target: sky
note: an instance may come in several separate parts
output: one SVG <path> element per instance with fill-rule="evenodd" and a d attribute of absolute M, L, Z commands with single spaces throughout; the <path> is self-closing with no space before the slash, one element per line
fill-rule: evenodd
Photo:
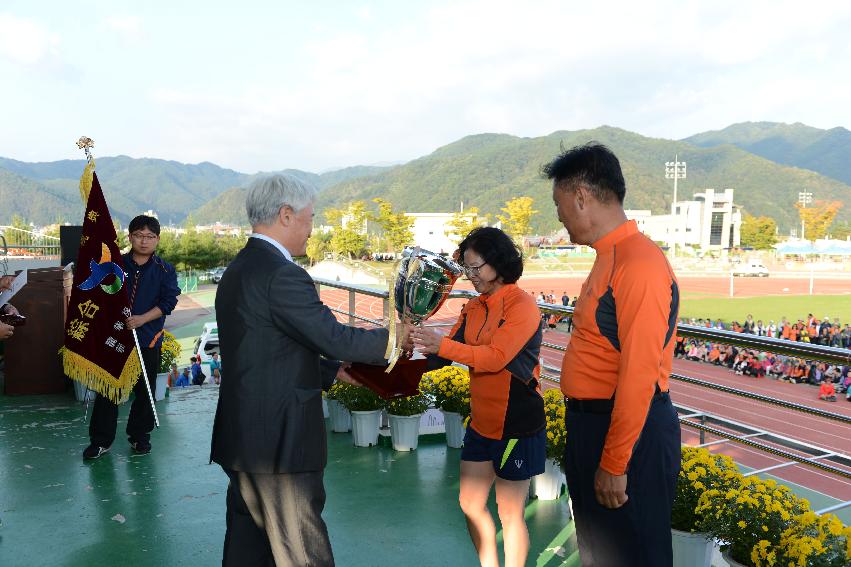
<path fill-rule="evenodd" d="M 246 173 L 294 168 L 319 172 L 346 166 L 397 163 L 415 159 L 470 134 L 494 132 L 530 137 L 609 124 L 652 137 L 675 139 L 745 121 L 801 122 L 818 128 L 851 127 L 851 2 L 646 0 L 639 2 L 605 2 L 462 0 L 428 2 L 286 1 L 32 1 L 0 1 L 0 156 L 32 162 L 82 158 L 74 142 L 83 134 L 96 140 L 95 154 L 169 159 L 187 163 L 210 162 Z"/>

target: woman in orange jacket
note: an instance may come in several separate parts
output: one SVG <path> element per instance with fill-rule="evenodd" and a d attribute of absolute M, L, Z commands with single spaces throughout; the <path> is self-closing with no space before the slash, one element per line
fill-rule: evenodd
<path fill-rule="evenodd" d="M 502 525 L 506 567 L 522 567 L 528 554 L 529 538 L 524 516 L 525 503 L 531 477 L 544 472 L 546 453 L 546 423 L 539 379 L 540 371 L 539 358 L 542 335 L 539 310 L 534 298 L 515 285 L 523 272 L 522 253 L 504 232 L 492 227 L 481 227 L 472 231 L 458 247 L 466 274 L 480 295 L 467 303 L 447 337 L 427 328 L 416 328 L 411 332 L 415 346 L 430 357 L 430 367 L 439 367 L 454 361 L 470 367 L 471 415 L 462 450 L 459 501 L 466 518 L 468 529 L 482 565 L 498 567 L 495 523 L 486 505 L 492 487 L 495 483 L 499 519 Z"/>

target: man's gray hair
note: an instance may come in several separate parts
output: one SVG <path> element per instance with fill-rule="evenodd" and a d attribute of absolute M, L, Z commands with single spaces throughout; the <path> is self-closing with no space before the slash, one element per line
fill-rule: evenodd
<path fill-rule="evenodd" d="M 272 224 L 282 207 L 289 206 L 294 212 L 298 212 L 315 201 L 318 195 L 318 189 L 292 176 L 283 174 L 274 174 L 256 179 L 248 188 L 245 205 L 249 221 L 252 226 Z"/>

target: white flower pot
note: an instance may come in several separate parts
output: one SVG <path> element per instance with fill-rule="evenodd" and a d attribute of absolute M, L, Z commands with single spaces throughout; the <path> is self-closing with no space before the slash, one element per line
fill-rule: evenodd
<path fill-rule="evenodd" d="M 465 431 L 463 423 L 463 419 L 459 413 L 444 411 L 442 410 L 444 415 L 446 442 L 448 447 L 455 448 L 460 448 L 463 446 L 463 442 Z"/>
<path fill-rule="evenodd" d="M 377 445 L 382 411 L 380 410 L 372 411 L 352 411 L 351 415 L 352 433 L 354 445 L 360 447 L 368 447 L 372 445 Z"/>
<path fill-rule="evenodd" d="M 329 418 L 329 414 L 328 401 L 324 396 L 322 398 L 323 416 L 325 419 Z"/>
<path fill-rule="evenodd" d="M 419 432 L 422 413 L 410 416 L 399 416 L 390 414 L 389 417 L 392 445 L 395 451 L 409 451 L 414 450 L 418 447 Z"/>
<path fill-rule="evenodd" d="M 156 377 L 155 384 L 156 382 L 156 391 L 154 395 L 155 401 L 160 401 L 165 398 L 168 385 L 168 373 L 159 373 Z"/>
<path fill-rule="evenodd" d="M 329 414 L 332 432 L 343 433 L 350 431 L 352 427 L 351 415 L 348 409 L 344 407 L 341 403 L 336 400 L 327 400 L 327 404 L 329 409 Z"/>
<path fill-rule="evenodd" d="M 705 533 L 698 532 L 694 533 L 678 530 L 672 528 L 673 567 L 710 567 L 712 554 L 714 543 Z"/>
<path fill-rule="evenodd" d="M 554 460 L 548 458 L 545 462 L 545 469 L 544 473 L 533 477 L 530 484 L 530 490 L 531 494 L 541 500 L 556 500 L 560 497 L 562 488 L 565 486 L 565 476 Z"/>

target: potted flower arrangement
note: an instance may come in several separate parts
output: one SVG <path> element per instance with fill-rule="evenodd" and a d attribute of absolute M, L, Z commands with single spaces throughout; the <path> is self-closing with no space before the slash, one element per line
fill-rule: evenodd
<path fill-rule="evenodd" d="M 412 396 L 396 398 L 388 402 L 386 407 L 388 414 L 393 448 L 398 451 L 408 451 L 416 449 L 418 445 L 420 422 L 422 415 L 430 405 L 429 399 L 423 393 Z"/>
<path fill-rule="evenodd" d="M 342 404 L 339 398 L 345 395 L 346 390 L 354 386 L 344 382 L 335 382 L 326 393 L 325 396 L 327 403 L 332 432 L 343 433 L 350 431 L 352 426 L 350 413 Z"/>
<path fill-rule="evenodd" d="M 757 567 L 765 567 L 777 565 L 804 565 L 808 567 L 845 567 L 851 564 L 851 527 L 845 525 L 833 514 L 818 515 L 812 511 L 807 511 L 794 518 L 792 525 L 781 535 L 779 543 L 773 546 L 768 539 L 760 540 L 751 551 L 752 562 Z"/>
<path fill-rule="evenodd" d="M 739 476 L 737 481 L 727 488 L 721 487 L 707 490 L 699 498 L 695 511 L 699 518 L 697 528 L 720 541 L 723 554 L 731 566 L 743 565 L 749 567 L 756 567 L 751 555 L 755 547 L 765 540 L 772 546 L 779 546 L 781 535 L 794 525 L 795 517 L 810 509 L 808 502 L 796 496 L 786 487 L 773 480 L 763 480 L 754 476 L 744 477 Z"/>
<path fill-rule="evenodd" d="M 425 373 L 420 384 L 420 391 L 433 398 L 436 407 L 440 408 L 444 415 L 447 446 L 454 448 L 459 448 L 463 445 L 464 431 L 464 421 L 470 414 L 470 377 L 467 369 L 456 366 L 447 366 Z"/>
<path fill-rule="evenodd" d="M 366 447 L 377 445 L 381 419 L 381 412 L 386 402 L 374 392 L 366 387 L 350 386 L 337 393 L 339 402 L 351 413 L 352 433 L 355 446 Z"/>
<path fill-rule="evenodd" d="M 156 377 L 156 384 L 155 399 L 158 401 L 165 398 L 168 387 L 168 374 L 171 369 L 171 365 L 179 358 L 182 350 L 181 346 L 173 334 L 164 330 L 162 337 L 161 355 L 159 368 L 159 372 Z"/>
<path fill-rule="evenodd" d="M 697 530 L 699 517 L 696 511 L 700 497 L 708 490 L 715 488 L 721 490 L 741 482 L 737 466 L 729 456 L 717 455 L 704 448 L 683 446 L 681 468 L 677 481 L 676 493 L 672 511 L 672 538 L 674 565 L 696 567 L 710 565 L 714 543 L 708 535 Z"/>
<path fill-rule="evenodd" d="M 544 391 L 543 395 L 546 420 L 546 434 L 547 438 L 545 472 L 532 478 L 530 492 L 539 499 L 546 500 L 554 500 L 560 497 L 562 488 L 565 484 L 565 479 L 562 470 L 566 438 L 564 397 L 559 389 L 555 388 Z"/>

